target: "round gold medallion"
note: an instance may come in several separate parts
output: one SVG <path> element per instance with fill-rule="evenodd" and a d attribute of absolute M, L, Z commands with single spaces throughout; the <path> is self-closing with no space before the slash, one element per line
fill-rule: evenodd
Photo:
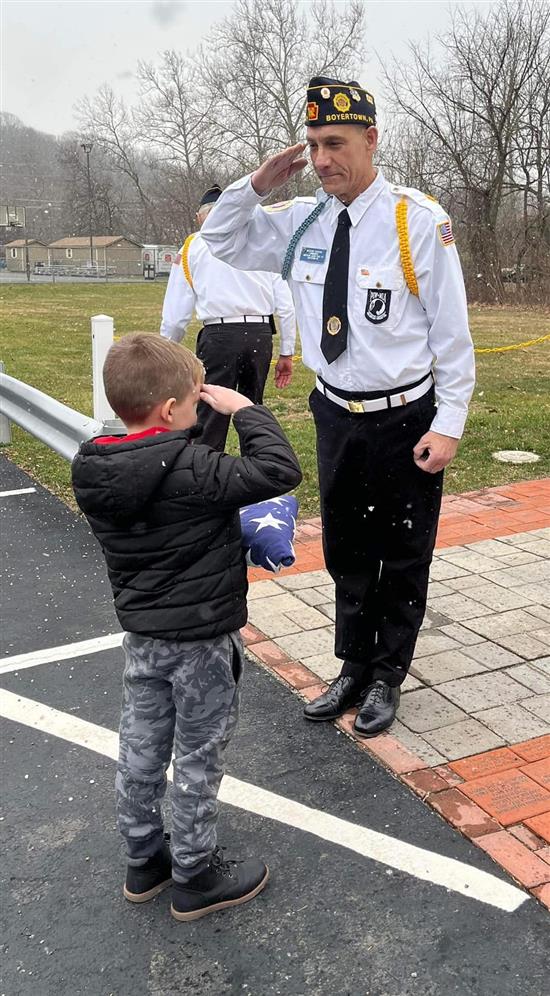
<path fill-rule="evenodd" d="M 341 329 L 342 325 L 341 320 L 336 316 L 331 316 L 327 321 L 327 331 L 330 335 L 334 335 L 338 334 Z"/>
<path fill-rule="evenodd" d="M 331 92 L 329 88 L 327 87 L 322 87 L 320 92 L 322 98 L 327 99 L 330 97 Z"/>
<path fill-rule="evenodd" d="M 351 102 L 349 98 L 346 94 L 339 92 L 334 96 L 333 101 L 334 106 L 336 110 L 342 113 L 348 112 L 351 106 Z"/>

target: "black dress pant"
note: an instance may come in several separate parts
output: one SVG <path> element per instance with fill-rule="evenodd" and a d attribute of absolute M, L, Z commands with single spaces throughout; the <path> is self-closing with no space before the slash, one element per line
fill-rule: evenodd
<path fill-rule="evenodd" d="M 336 586 L 336 656 L 345 661 L 341 673 L 355 675 L 367 684 L 379 678 L 394 686 L 401 684 L 408 671 L 426 605 L 429 571 L 435 541 L 443 487 L 443 472 L 430 475 L 414 464 L 412 449 L 430 426 L 435 414 L 433 387 L 425 396 L 404 406 L 371 413 L 350 413 L 315 389 L 309 403 L 315 419 L 325 562 Z"/>
<path fill-rule="evenodd" d="M 207 383 L 224 386 L 237 390 L 255 403 L 263 403 L 263 393 L 271 362 L 273 345 L 271 326 L 267 323 L 209 325 L 202 328 L 198 336 L 196 352 L 205 367 Z M 224 451 L 230 418 L 215 412 L 210 406 L 202 402 L 198 406 L 198 421 L 204 431 L 198 440 L 220 451 Z"/>

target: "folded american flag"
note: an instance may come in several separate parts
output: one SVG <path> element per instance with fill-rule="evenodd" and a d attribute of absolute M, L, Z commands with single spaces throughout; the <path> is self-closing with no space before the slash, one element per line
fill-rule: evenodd
<path fill-rule="evenodd" d="M 252 566 L 258 566 L 273 572 L 278 572 L 284 567 L 292 566 L 295 561 L 295 555 L 293 544 L 298 508 L 298 500 L 293 496 L 285 496 L 244 507 L 240 511 L 242 535 L 242 545 L 246 554 L 247 563 Z"/>

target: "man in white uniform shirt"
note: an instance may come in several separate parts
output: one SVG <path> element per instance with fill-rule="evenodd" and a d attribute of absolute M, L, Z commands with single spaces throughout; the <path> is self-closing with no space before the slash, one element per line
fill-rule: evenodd
<path fill-rule="evenodd" d="M 187 239 L 171 270 L 164 301 L 160 335 L 180 342 L 195 311 L 203 326 L 198 337 L 196 351 L 205 368 L 207 382 L 235 389 L 257 404 L 261 404 L 272 356 L 272 335 L 275 330 L 273 312 L 279 315 L 281 327 L 280 357 L 275 369 L 275 385 L 282 389 L 291 382 L 296 330 L 295 312 L 289 288 L 277 274 L 265 272 L 244 273 L 213 257 L 200 234 L 195 234 Z M 220 451 L 224 449 L 230 420 L 202 402 L 198 410 L 198 419 L 202 429 L 201 441 Z M 199 229 L 222 191 L 217 185 L 204 192 L 197 214 Z"/>
<path fill-rule="evenodd" d="M 429 571 L 436 535 L 445 467 L 456 453 L 474 383 L 474 362 L 463 279 L 449 218 L 442 206 L 418 191 L 389 184 L 372 163 L 377 144 L 374 99 L 359 84 L 318 77 L 310 81 L 307 96 L 307 137 L 312 163 L 322 186 L 315 198 L 301 198 L 263 208 L 260 202 L 307 165 L 302 143 L 278 154 L 224 192 L 203 229 L 203 239 L 216 256 L 241 268 L 260 266 L 287 275 L 296 307 L 304 362 L 316 373 L 316 386 L 309 399 L 315 422 L 326 565 L 336 584 L 336 656 L 343 660 L 341 673 L 324 694 L 304 708 L 306 719 L 331 720 L 353 705 L 361 704 L 354 726 L 359 736 L 374 736 L 392 724 L 399 702 L 399 688 L 407 674 L 425 610 Z"/>

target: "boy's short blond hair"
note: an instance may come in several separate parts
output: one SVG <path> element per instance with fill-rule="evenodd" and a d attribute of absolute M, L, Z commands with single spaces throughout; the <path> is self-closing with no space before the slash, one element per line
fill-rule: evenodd
<path fill-rule="evenodd" d="M 134 424 L 145 420 L 155 406 L 173 397 L 179 402 L 192 392 L 194 386 L 204 382 L 204 369 L 202 363 L 189 349 L 156 334 L 139 332 L 126 335 L 113 345 L 108 352 L 103 369 L 103 377 L 106 396 L 112 408 L 125 424 Z"/>

